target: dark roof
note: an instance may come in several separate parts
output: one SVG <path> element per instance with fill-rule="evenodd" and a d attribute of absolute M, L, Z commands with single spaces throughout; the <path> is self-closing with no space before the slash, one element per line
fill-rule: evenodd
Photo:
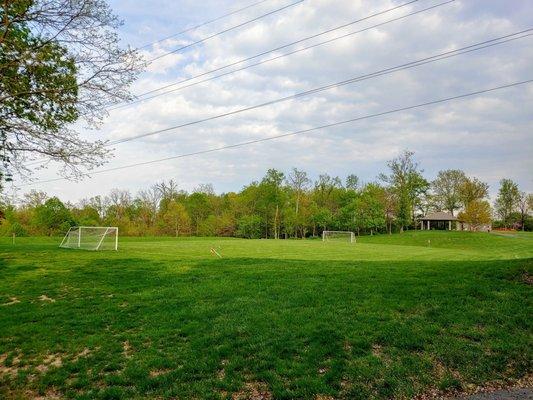
<path fill-rule="evenodd" d="M 444 221 L 454 221 L 458 218 L 449 213 L 445 212 L 433 212 L 419 219 L 423 220 Z"/>

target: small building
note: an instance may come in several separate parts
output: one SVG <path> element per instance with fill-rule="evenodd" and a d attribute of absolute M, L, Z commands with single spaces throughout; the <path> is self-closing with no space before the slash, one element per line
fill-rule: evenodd
<path fill-rule="evenodd" d="M 445 212 L 433 212 L 419 219 L 421 228 L 423 230 L 451 230 L 455 228 L 455 224 L 457 221 L 457 217 L 449 213 Z"/>

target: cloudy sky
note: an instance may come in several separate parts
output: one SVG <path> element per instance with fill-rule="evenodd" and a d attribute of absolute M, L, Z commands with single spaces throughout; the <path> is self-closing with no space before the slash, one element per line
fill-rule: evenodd
<path fill-rule="evenodd" d="M 71 201 L 104 193 L 116 187 L 136 191 L 162 180 L 175 179 L 182 189 L 189 190 L 202 183 L 212 183 L 217 192 L 237 190 L 253 180 L 258 180 L 272 167 L 285 171 L 293 167 L 306 170 L 313 178 L 323 173 L 343 177 L 354 172 L 364 181 L 373 181 L 385 168 L 385 163 L 406 148 L 414 151 L 428 178 L 433 178 L 440 169 L 459 168 L 488 182 L 493 194 L 501 177 L 512 177 L 525 191 L 533 191 L 533 83 L 471 97 L 378 117 L 242 147 L 98 174 L 79 183 L 64 181 L 26 185 L 20 190 L 38 189 Z M 111 111 L 100 131 L 89 135 L 113 141 L 226 113 L 410 62 L 441 53 L 532 28 L 533 4 L 530 0 L 457 0 L 387 24 L 382 23 L 447 1 L 420 0 L 399 8 L 249 61 L 187 82 L 191 83 L 331 39 L 328 43 L 215 79 L 180 89 L 185 84 L 172 86 L 173 92 Z M 172 130 L 114 146 L 114 156 L 104 168 L 109 168 L 158 159 L 274 136 L 526 80 L 533 79 L 533 35 L 469 53 L 206 122 Z M 405 0 L 305 0 L 284 10 L 154 61 L 133 87 L 133 92 L 139 94 L 186 79 L 409 2 Z M 143 55 L 149 60 L 292 3 L 297 0 L 266 0 L 241 12 L 181 35 L 160 41 L 185 29 L 257 2 L 253 0 L 162 0 L 140 1 L 112 0 L 110 5 L 125 22 L 120 32 L 124 42 L 137 47 L 158 41 L 142 49 Z M 37 180 L 57 177 L 57 171 L 51 167 L 36 174 Z"/>

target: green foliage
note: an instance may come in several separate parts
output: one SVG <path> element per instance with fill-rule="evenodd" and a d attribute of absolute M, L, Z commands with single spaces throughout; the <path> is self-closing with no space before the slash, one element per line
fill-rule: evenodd
<path fill-rule="evenodd" d="M 261 237 L 262 233 L 263 223 L 260 216 L 254 215 L 247 215 L 242 217 L 238 220 L 237 225 L 236 236 L 238 237 L 252 239 L 257 239 Z"/>
<path fill-rule="evenodd" d="M 435 200 L 439 205 L 441 209 L 448 211 L 453 215 L 456 210 L 460 208 L 461 204 L 461 191 L 465 183 L 468 179 L 463 171 L 459 170 L 455 170 L 447 170 L 439 171 L 436 179 L 431 184 L 434 191 Z"/>
<path fill-rule="evenodd" d="M 395 204 L 396 208 L 395 213 L 395 219 L 400 228 L 400 231 L 414 223 L 415 209 L 419 197 L 429 189 L 429 183 L 422 175 L 423 170 L 421 170 L 419 164 L 415 161 L 413 152 L 405 150 L 400 156 L 388 162 L 389 174 L 381 174 L 380 179 L 385 183 L 389 184 L 396 198 Z"/>
<path fill-rule="evenodd" d="M 496 211 L 502 221 L 506 227 L 510 227 L 512 223 L 512 216 L 513 212 L 517 211 L 520 199 L 520 192 L 517 184 L 510 179 L 502 179 L 500 182 L 500 186 L 497 199 L 496 198 L 495 207 Z"/>
<path fill-rule="evenodd" d="M 530 277 L 533 273 L 533 234 L 517 232 L 507 236 L 468 232 L 423 232 L 358 237 L 356 244 L 299 240 L 257 240 L 185 238 L 121 238 L 119 252 L 93 252 L 57 249 L 58 238 L 19 238 L 13 247 L 9 238 L 0 238 L 0 364 L 3 370 L 18 368 L 18 375 L 0 374 L 0 399 L 54 397 L 88 399 L 122 398 L 127 399 L 162 398 L 197 399 L 246 398 L 252 387 L 274 399 L 402 399 L 435 395 L 435 390 L 464 389 L 497 381 L 512 382 L 530 374 L 533 360 Z M 215 248 L 224 258 L 211 255 L 209 248 Z"/>
<path fill-rule="evenodd" d="M 53 197 L 49 199 L 42 205 L 35 208 L 35 220 L 38 226 L 45 230 L 48 235 L 56 235 L 67 231 L 70 226 L 74 226 L 75 223 L 70 212 L 62 202 L 57 197 Z"/>
<path fill-rule="evenodd" d="M 459 220 L 463 221 L 469 224 L 472 230 L 475 230 L 481 226 L 484 225 L 490 224 L 492 219 L 492 214 L 490 204 L 486 201 L 479 200 L 475 200 L 470 202 L 464 210 L 460 212 L 458 216 Z"/>

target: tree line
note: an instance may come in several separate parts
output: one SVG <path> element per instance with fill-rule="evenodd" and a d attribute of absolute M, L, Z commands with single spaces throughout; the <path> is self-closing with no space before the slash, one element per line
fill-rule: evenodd
<path fill-rule="evenodd" d="M 133 196 L 128 190 L 113 189 L 108 195 L 84 199 L 76 204 L 65 203 L 56 197 L 49 198 L 45 192 L 29 191 L 17 206 L 6 201 L 0 205 L 0 235 L 57 235 L 66 232 L 70 226 L 118 226 L 122 235 L 231 236 L 246 238 L 302 238 L 320 235 L 323 230 L 346 230 L 362 234 L 402 232 L 407 229 L 417 229 L 417 218 L 433 211 L 445 211 L 457 216 L 473 228 L 492 222 L 497 227 L 533 230 L 533 195 L 521 192 L 517 184 L 509 179 L 501 179 L 497 200 L 492 207 L 488 200 L 489 190 L 488 184 L 459 170 L 452 169 L 440 171 L 432 182 L 423 176 L 423 171 L 411 151 L 406 151 L 387 163 L 387 172 L 379 175 L 375 182 L 363 183 L 354 173 L 343 179 L 323 173 L 313 182 L 306 172 L 295 168 L 286 174 L 275 169 L 269 169 L 261 180 L 252 182 L 238 192 L 216 194 L 211 184 L 202 184 L 190 193 L 180 189 L 175 181 L 159 182 Z"/>

